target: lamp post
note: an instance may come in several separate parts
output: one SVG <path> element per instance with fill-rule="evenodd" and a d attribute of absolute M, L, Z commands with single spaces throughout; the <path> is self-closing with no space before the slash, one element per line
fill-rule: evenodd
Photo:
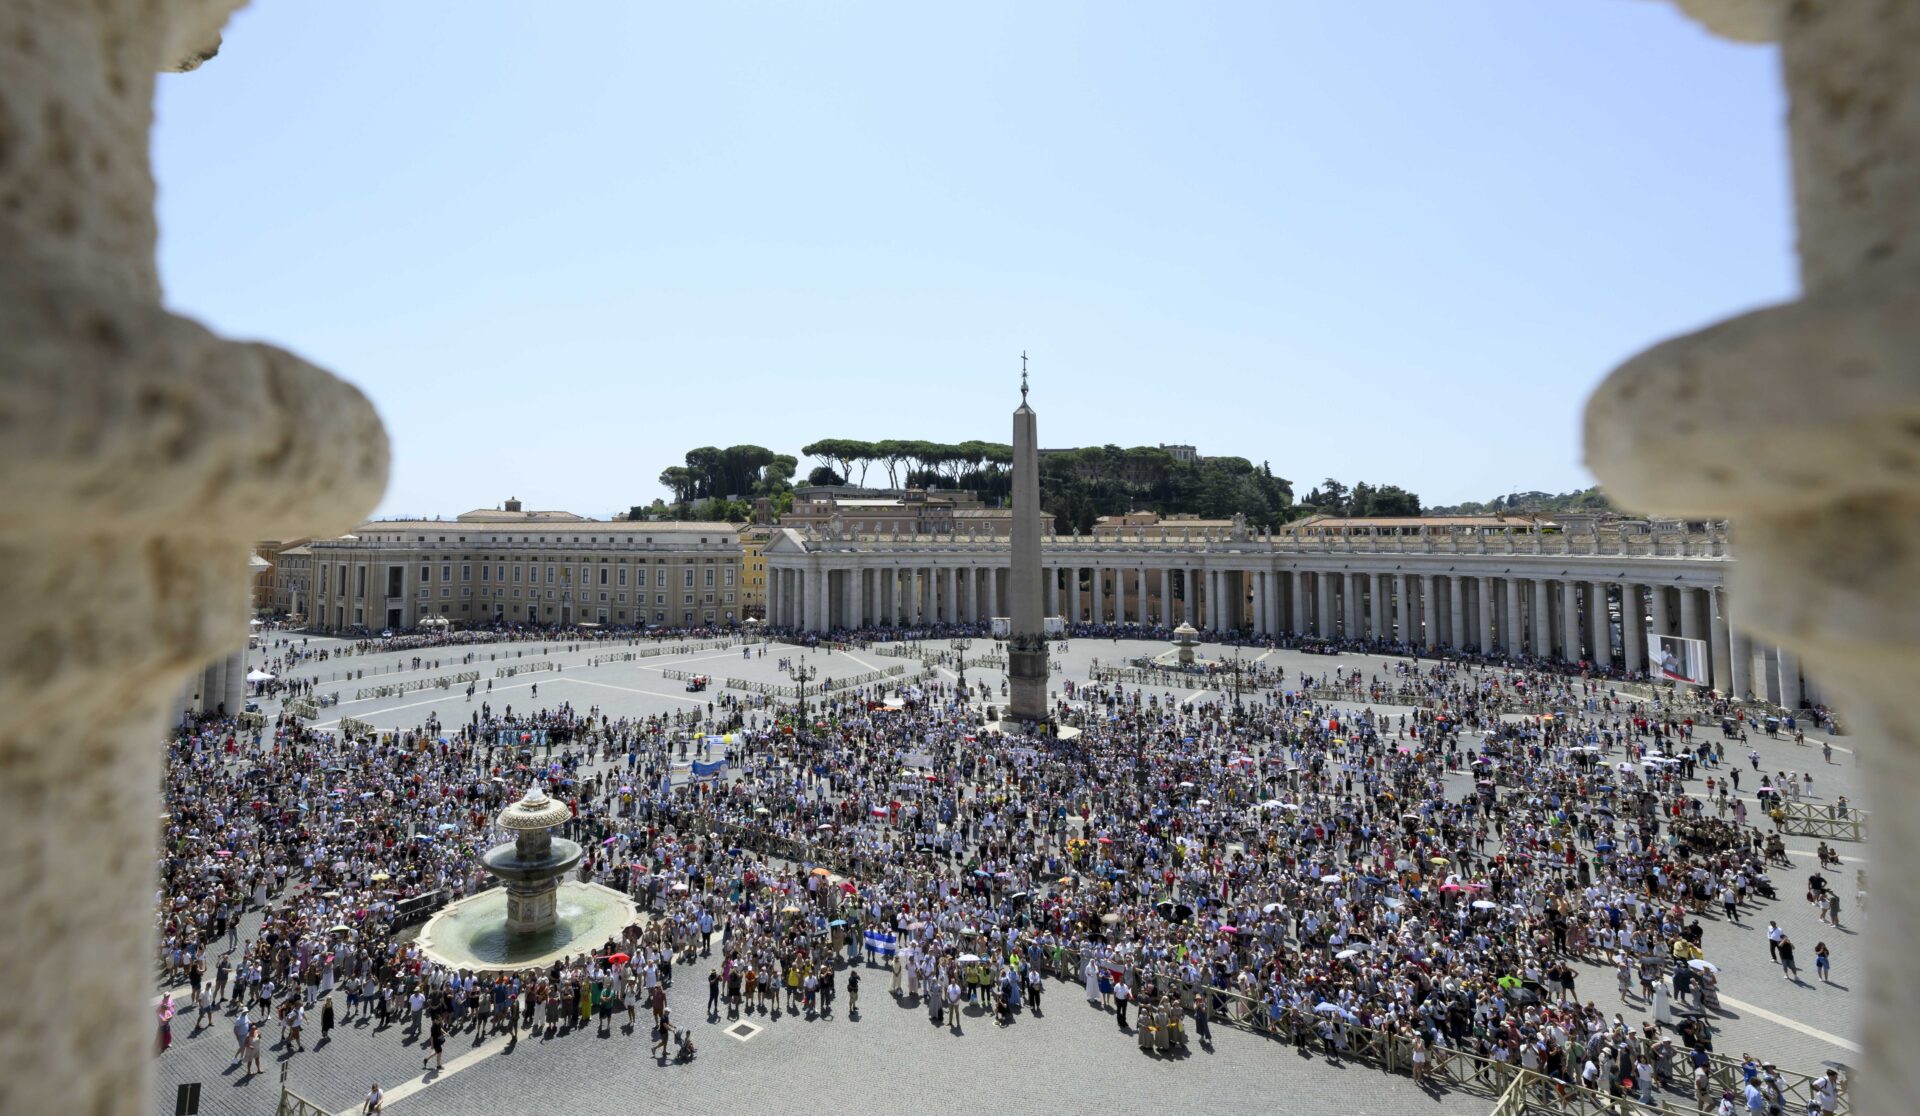
<path fill-rule="evenodd" d="M 965 676 L 965 655 L 970 645 L 970 641 L 963 639 L 955 639 L 950 642 L 950 649 L 954 652 L 956 663 L 957 686 L 963 701 L 966 699 L 967 687 Z"/>
<path fill-rule="evenodd" d="M 791 674 L 797 684 L 797 701 L 799 716 L 804 728 L 807 717 L 806 687 L 808 682 L 818 675 L 818 668 L 802 664 L 794 667 Z"/>

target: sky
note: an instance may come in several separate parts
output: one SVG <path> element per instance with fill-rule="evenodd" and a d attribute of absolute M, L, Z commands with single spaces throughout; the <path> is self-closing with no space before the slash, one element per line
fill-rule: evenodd
<path fill-rule="evenodd" d="M 1620 0 L 1279 0 L 1201 3 L 508 3 L 503 0 L 257 0 L 230 23 L 220 55 L 195 73 L 161 77 L 153 147 L 168 305 L 227 334 L 279 344 L 359 385 L 380 409 L 394 449 L 383 514 L 449 515 L 509 498 L 601 517 L 665 494 L 656 477 L 694 446 L 756 443 L 787 454 L 820 437 L 1009 440 L 1022 350 L 1027 352 L 1043 446 L 1178 443 L 1267 463 L 1302 495 L 1323 477 L 1403 485 L 1433 504 L 1590 485 L 1578 439 L 1584 399 L 1616 364 L 1661 339 L 1793 294 L 1796 278 L 1777 51 L 1716 40 L 1665 4 Z"/>

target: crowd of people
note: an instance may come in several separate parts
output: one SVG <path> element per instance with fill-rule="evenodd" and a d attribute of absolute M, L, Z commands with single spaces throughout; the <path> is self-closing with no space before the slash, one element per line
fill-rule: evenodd
<path fill-rule="evenodd" d="M 1662 1086 L 1692 1092 L 1706 1112 L 1725 1099 L 1709 1087 L 1720 924 L 1778 899 L 1768 868 L 1781 860 L 1728 789 L 1739 766 L 1700 728 L 1742 711 L 1669 693 L 1637 697 L 1571 671 L 1449 662 L 1345 659 L 1319 677 L 1265 677 L 1241 701 L 1183 701 L 1125 684 L 1078 681 L 1054 712 L 1068 735 L 989 737 L 978 701 L 945 681 L 841 692 L 798 721 L 764 700 L 631 720 L 564 705 L 517 711 L 483 700 L 462 725 L 428 720 L 410 732 L 346 739 L 283 715 L 257 731 L 212 717 L 179 725 L 169 748 L 159 914 L 168 981 L 188 984 L 197 1029 L 226 1006 L 236 1032 L 235 1064 L 257 1059 L 259 1025 L 277 1016 L 287 1046 L 304 1046 L 303 1027 L 365 1015 L 427 1044 L 432 1062 L 449 1032 L 635 1028 L 644 1003 L 659 1057 L 692 1057 L 692 1033 L 667 1011 L 665 989 L 675 978 L 707 981 L 709 1017 L 785 1010 L 820 1018 L 857 1007 L 861 972 L 881 972 L 893 994 L 947 1027 L 976 1005 L 1001 1023 L 1038 1010 L 1050 979 L 1071 981 L 1147 1049 L 1171 1053 L 1225 1019 L 1341 1059 L 1371 1041 L 1399 1043 L 1425 1086 L 1449 1049 L 1536 1070 L 1558 1084 L 1646 1098 Z M 568 832 L 588 849 L 579 874 L 634 895 L 645 916 L 616 939 L 535 972 L 467 974 L 438 967 L 407 939 L 423 909 L 490 884 L 478 855 L 499 840 L 492 818 L 536 780 L 574 807 Z M 1613 970 L 1620 1000 L 1652 1010 L 1637 1027 L 1581 983 L 1581 965 Z M 1782 1103 L 1777 1071 L 1756 1059 L 1749 1079 L 1771 1104 Z M 1555 712 L 1503 716 L 1516 693 Z M 690 760 L 725 760 L 724 771 L 691 777 Z"/>

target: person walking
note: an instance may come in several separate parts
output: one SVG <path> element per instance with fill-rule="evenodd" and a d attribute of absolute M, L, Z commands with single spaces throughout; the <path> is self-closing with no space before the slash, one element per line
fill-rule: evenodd
<path fill-rule="evenodd" d="M 847 996 L 849 1017 L 858 1015 L 858 1000 L 860 981 L 860 975 L 858 971 L 850 971 L 847 980 Z"/>
<path fill-rule="evenodd" d="M 377 1116 L 382 1112 L 384 1101 L 384 1094 L 377 1080 L 371 1084 L 370 1089 L 363 1103 L 362 1116 Z"/>
<path fill-rule="evenodd" d="M 1816 971 L 1821 983 L 1830 983 L 1830 968 L 1831 964 L 1829 948 L 1824 941 L 1817 942 L 1814 950 Z"/>
<path fill-rule="evenodd" d="M 1795 983 L 1799 983 L 1797 967 L 1795 961 L 1795 948 L 1789 936 L 1783 933 L 1777 947 L 1779 959 L 1783 972 L 1783 979 Z"/>
<path fill-rule="evenodd" d="M 1210 999 L 1204 991 L 1195 995 L 1192 1007 L 1196 1033 L 1200 1042 L 1206 1046 L 1211 1047 L 1210 1018 L 1211 1012 Z"/>
<path fill-rule="evenodd" d="M 264 1071 L 261 1065 L 261 1024 L 254 1023 L 249 1026 L 243 1045 L 244 1074 L 248 1077 Z"/>
<path fill-rule="evenodd" d="M 1128 1004 L 1131 998 L 1131 990 L 1123 976 L 1122 976 L 1115 981 L 1113 993 L 1116 1007 L 1118 1029 L 1123 1032 L 1128 1029 L 1127 1020 Z"/>
<path fill-rule="evenodd" d="M 1769 920 L 1766 935 L 1771 960 L 1778 962 L 1779 958 L 1779 945 L 1785 933 L 1777 926 L 1777 921 Z"/>
<path fill-rule="evenodd" d="M 445 1033 L 443 1029 L 440 1016 L 436 1013 L 431 1020 L 429 1040 L 430 1056 L 422 1058 L 422 1068 L 425 1068 L 429 1060 L 433 1061 L 436 1071 L 443 1068 L 443 1054 L 445 1042 Z"/>

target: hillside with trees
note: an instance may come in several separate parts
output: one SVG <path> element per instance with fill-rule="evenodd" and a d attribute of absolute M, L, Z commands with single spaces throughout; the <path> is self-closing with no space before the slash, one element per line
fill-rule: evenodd
<path fill-rule="evenodd" d="M 752 500 L 763 496 L 772 499 L 777 511 L 784 511 L 792 503 L 792 480 L 798 465 L 797 458 L 754 445 L 739 445 L 723 448 L 708 446 L 687 451 L 682 465 L 668 466 L 657 479 L 673 496 L 672 504 L 656 499 L 651 506 L 635 506 L 629 512 L 630 518 L 666 518 L 744 522 L 752 515 Z"/>
<path fill-rule="evenodd" d="M 1423 510 L 1419 496 L 1397 485 L 1326 479 L 1297 502 L 1291 481 L 1274 474 L 1269 465 L 1230 455 L 1182 461 L 1160 448 L 1109 445 L 1047 451 L 1040 458 L 1042 501 L 1055 515 L 1058 530 L 1087 532 L 1098 517 L 1140 512 L 1225 519 L 1242 513 L 1254 528 L 1274 527 L 1309 514 L 1344 516 L 1418 516 Z M 814 463 L 806 478 L 807 484 L 976 491 L 989 506 L 1004 506 L 1011 499 L 1011 445 L 989 442 L 942 443 L 919 440 L 824 438 L 800 448 Z M 672 498 L 632 509 L 633 516 L 743 521 L 751 515 L 753 498 L 768 497 L 779 512 L 790 508 L 798 460 L 760 446 L 698 447 L 658 476 Z M 1515 494 L 1512 501 L 1545 494 Z"/>
<path fill-rule="evenodd" d="M 1517 492 L 1495 497 L 1485 502 L 1470 501 L 1455 505 L 1430 509 L 1429 513 L 1459 515 L 1505 513 L 1554 514 L 1616 512 L 1617 510 L 1597 486 L 1567 493 L 1553 494 L 1540 491 Z"/>

